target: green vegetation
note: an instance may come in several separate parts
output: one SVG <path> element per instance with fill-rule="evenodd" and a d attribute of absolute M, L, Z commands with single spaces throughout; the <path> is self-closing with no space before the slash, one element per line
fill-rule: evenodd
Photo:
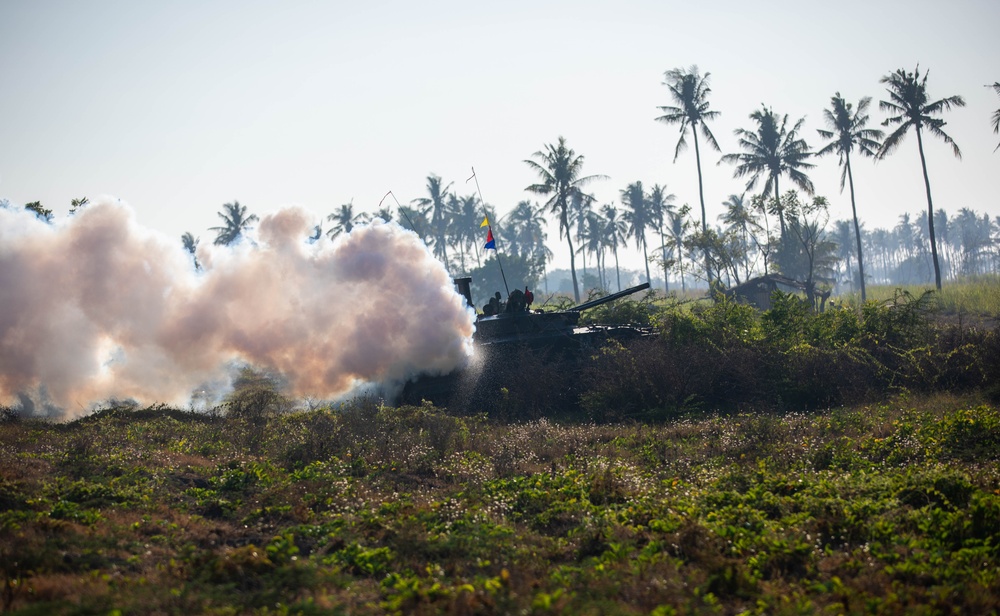
<path fill-rule="evenodd" d="M 983 275 L 954 281 L 933 296 L 933 303 L 943 314 L 978 316 L 996 319 L 1000 316 L 1000 275 Z M 891 300 L 900 290 L 916 297 L 932 289 L 931 285 L 908 285 L 886 286 L 868 286 L 868 298 L 880 302 Z M 841 297 L 847 304 L 856 307 L 860 304 L 857 293 L 848 293 Z"/>
<path fill-rule="evenodd" d="M 547 420 L 503 425 L 479 417 L 455 418 L 429 406 L 392 408 L 364 399 L 337 408 L 265 416 L 260 433 L 242 417 L 211 416 L 163 408 L 110 408 L 66 425 L 11 418 L 0 426 L 0 587 L 4 611 L 23 614 L 156 613 L 242 614 L 447 613 L 793 614 L 808 613 L 987 613 L 1000 609 L 1000 410 L 973 398 L 903 395 L 885 403 L 812 413 L 691 415 L 658 425 L 557 424 Z"/>
<path fill-rule="evenodd" d="M 371 397 L 336 406 L 294 412 L 275 377 L 245 369 L 223 407 L 212 413 L 116 404 L 67 424 L 21 418 L 9 408 L 0 413 L 0 610 L 20 614 L 367 614 L 454 613 L 613 614 L 996 613 L 1000 608 L 1000 406 L 1000 338 L 995 330 L 935 321 L 927 295 L 896 294 L 891 301 L 814 314 L 795 296 L 776 294 L 773 309 L 763 313 L 727 301 L 653 309 L 652 296 L 604 308 L 609 320 L 644 314 L 661 336 L 597 349 L 573 369 L 526 356 L 520 374 L 497 371 L 496 406 L 460 416 L 430 405 L 393 407 Z M 543 417 L 552 409 L 577 409 L 559 421 Z"/>

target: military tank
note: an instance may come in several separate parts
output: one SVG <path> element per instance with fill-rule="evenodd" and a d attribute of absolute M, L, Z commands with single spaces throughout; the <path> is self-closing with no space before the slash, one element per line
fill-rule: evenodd
<path fill-rule="evenodd" d="M 466 405 L 475 404 L 478 399 L 492 399 L 498 390 L 510 391 L 511 382 L 522 383 L 540 372 L 555 369 L 563 373 L 572 373 L 579 367 L 580 361 L 612 340 L 624 342 L 653 334 L 650 328 L 633 325 L 580 325 L 579 320 L 584 311 L 650 288 L 648 282 L 562 310 L 545 311 L 526 307 L 512 295 L 495 315 L 478 314 L 473 338 L 474 358 L 470 365 L 443 376 L 422 376 L 405 384 L 400 402 L 417 405 L 424 399 L 440 406 L 449 406 L 456 402 Z M 471 278 L 455 278 L 456 289 L 472 308 Z"/>
<path fill-rule="evenodd" d="M 564 310 L 550 311 L 523 309 L 509 301 L 499 314 L 486 316 L 478 315 L 473 341 L 475 346 L 487 352 L 501 350 L 510 346 L 527 346 L 532 348 L 551 347 L 572 347 L 604 341 L 609 337 L 632 337 L 646 333 L 634 326 L 578 326 L 579 320 L 583 311 L 633 294 L 649 288 L 649 282 L 638 285 Z M 468 279 L 456 279 L 456 287 L 467 299 L 468 305 L 472 305 Z"/>

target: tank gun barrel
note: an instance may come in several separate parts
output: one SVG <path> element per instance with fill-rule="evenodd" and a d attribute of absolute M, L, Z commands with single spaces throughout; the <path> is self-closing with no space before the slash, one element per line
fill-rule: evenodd
<path fill-rule="evenodd" d="M 635 293 L 649 288 L 650 284 L 646 282 L 639 285 L 599 298 L 581 304 L 569 309 L 573 311 L 583 311 L 603 304 Z"/>

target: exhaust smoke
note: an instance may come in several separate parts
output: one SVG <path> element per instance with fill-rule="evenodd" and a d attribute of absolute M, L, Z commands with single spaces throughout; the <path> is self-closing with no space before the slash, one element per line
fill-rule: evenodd
<path fill-rule="evenodd" d="M 205 383 L 227 382 L 235 361 L 281 374 L 292 397 L 327 399 L 343 396 L 359 385 L 376 383 L 392 387 L 421 372 L 444 373 L 465 363 L 470 354 L 474 318 L 443 267 L 412 232 L 378 220 L 335 239 L 308 243 L 313 217 L 302 208 L 288 207 L 262 217 L 256 235 L 232 247 L 200 246 L 197 256 L 204 270 L 198 273 L 180 241 L 139 227 L 130 208 L 113 199 L 103 199 L 54 224 L 46 224 L 29 212 L 0 207 L 0 404 L 17 404 L 24 411 L 44 407 L 46 414 L 73 416 L 88 412 L 94 403 L 115 398 L 186 405 Z"/>

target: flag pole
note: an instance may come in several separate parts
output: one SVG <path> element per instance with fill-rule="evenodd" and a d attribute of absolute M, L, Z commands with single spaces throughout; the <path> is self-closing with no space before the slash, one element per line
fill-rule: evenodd
<path fill-rule="evenodd" d="M 484 210 L 484 214 L 488 222 L 489 214 L 485 202 L 483 199 L 474 167 L 472 167 L 472 175 L 466 182 L 470 179 L 474 179 L 479 197 Z M 510 297 L 510 293 L 507 281 L 502 267 L 502 263 L 500 257 L 500 252 L 498 247 L 495 248 L 497 261 L 508 298 Z M 492 225 L 488 223 L 487 225 L 491 236 L 492 234 Z M 496 244 L 496 236 L 492 236 L 495 244 Z"/>

